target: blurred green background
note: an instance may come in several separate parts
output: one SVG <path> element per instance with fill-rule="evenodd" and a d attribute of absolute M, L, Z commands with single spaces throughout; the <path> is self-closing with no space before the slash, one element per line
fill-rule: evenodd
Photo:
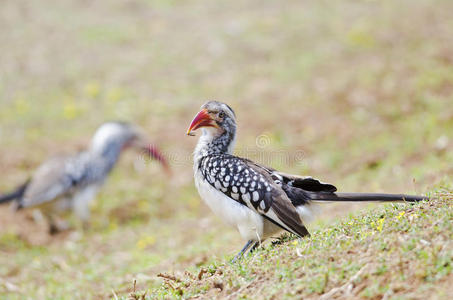
<path fill-rule="evenodd" d="M 133 277 L 144 287 L 161 284 L 155 275 L 162 270 L 183 270 L 232 254 L 242 243 L 235 230 L 226 227 L 202 204 L 193 185 L 191 157 L 197 139 L 185 136 L 186 128 L 204 101 L 213 99 L 226 102 L 235 109 L 239 121 L 238 153 L 284 171 L 314 176 L 338 186 L 340 191 L 398 192 L 423 193 L 436 183 L 450 181 L 453 170 L 453 3 L 447 0 L 415 1 L 259 1 L 139 0 L 65 1 L 5 0 L 0 12 L 0 191 L 7 191 L 24 181 L 34 168 L 47 157 L 60 153 L 69 153 L 83 149 L 97 126 L 108 120 L 127 120 L 139 124 L 170 158 L 174 176 L 167 178 L 156 164 L 146 162 L 136 153 L 127 153 L 94 203 L 91 230 L 85 234 L 75 231 L 51 238 L 23 212 L 14 216 L 7 207 L 0 207 L 0 293 L 11 299 L 34 298 L 59 298 L 108 297 L 112 290 L 128 290 Z M 324 220 L 311 226 L 321 226 L 330 219 L 348 212 L 353 206 L 326 207 Z"/>

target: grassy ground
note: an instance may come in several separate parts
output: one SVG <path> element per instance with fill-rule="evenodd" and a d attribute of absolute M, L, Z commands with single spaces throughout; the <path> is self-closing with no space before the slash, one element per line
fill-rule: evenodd
<path fill-rule="evenodd" d="M 283 245 L 267 245 L 253 253 L 239 263 L 231 263 L 227 260 L 219 260 L 190 272 L 171 274 L 160 274 L 164 279 L 164 285 L 158 290 L 151 290 L 150 299 L 179 297 L 186 298 L 210 298 L 269 299 L 312 298 L 330 299 L 337 298 L 346 299 L 357 298 L 446 299 L 453 291 L 451 286 L 453 257 L 452 252 L 453 230 L 452 197 L 451 190 L 439 189 L 431 202 L 414 205 L 390 205 L 361 214 L 353 214 L 341 221 L 315 231 L 312 237 L 301 240 L 286 238 Z M 133 295 L 139 296 L 145 293 L 136 291 Z"/>
<path fill-rule="evenodd" d="M 85 146 L 95 128 L 105 120 L 122 119 L 139 123 L 169 156 L 175 176 L 163 177 L 157 165 L 145 162 L 137 153 L 127 153 L 94 203 L 92 227 L 86 234 L 75 230 L 52 237 L 30 219 L 31 212 L 12 214 L 7 207 L 0 207 L 0 299 L 74 299 L 128 297 L 136 278 L 138 292 L 147 291 L 147 298 L 200 295 L 236 298 L 258 296 L 262 297 L 315 298 L 339 286 L 336 296 L 420 298 L 446 298 L 453 280 L 451 270 L 451 180 L 453 173 L 453 28 L 452 1 L 285 1 L 165 1 L 146 0 L 124 1 L 7 1 L 1 4 L 0 17 L 0 191 L 7 191 L 22 182 L 43 159 L 59 152 L 72 152 Z M 345 217 L 359 206 L 326 206 L 322 219 L 311 225 L 312 238 L 272 247 L 268 244 L 238 266 L 227 262 L 243 243 L 234 229 L 227 228 L 201 203 L 192 183 L 191 152 L 197 140 L 184 135 L 191 118 L 206 99 L 225 100 L 235 109 L 239 120 L 238 154 L 288 172 L 313 175 L 338 186 L 340 191 L 398 192 L 444 194 L 432 203 L 409 206 L 360 206 L 361 212 Z"/>

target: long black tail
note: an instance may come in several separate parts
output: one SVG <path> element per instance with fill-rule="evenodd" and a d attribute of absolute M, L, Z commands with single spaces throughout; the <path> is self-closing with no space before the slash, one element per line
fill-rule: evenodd
<path fill-rule="evenodd" d="M 310 197 L 312 201 L 322 201 L 345 202 L 416 202 L 425 200 L 429 200 L 429 197 L 412 195 L 398 194 L 369 193 L 329 193 L 320 192 L 316 193 L 310 193 Z"/>
<path fill-rule="evenodd" d="M 22 198 L 23 195 L 30 181 L 31 180 L 27 180 L 26 182 L 18 187 L 12 192 L 7 194 L 1 195 L 0 196 L 0 204 L 6 203 L 14 200 Z"/>

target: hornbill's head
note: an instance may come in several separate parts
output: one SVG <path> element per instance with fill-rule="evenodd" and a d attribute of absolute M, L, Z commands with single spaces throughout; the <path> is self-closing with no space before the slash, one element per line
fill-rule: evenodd
<path fill-rule="evenodd" d="M 128 148 L 133 148 L 143 154 L 145 154 L 149 157 L 158 160 L 163 165 L 165 169 L 168 169 L 168 165 L 167 161 L 158 148 L 147 139 L 143 130 L 137 126 L 126 122 L 115 121 L 102 124 L 97 130 L 92 139 L 91 144 L 91 150 L 100 154 L 108 153 L 112 150 L 117 150 L 122 151 Z"/>
<path fill-rule="evenodd" d="M 203 128 L 205 133 L 209 133 L 215 138 L 225 134 L 232 136 L 234 136 L 236 131 L 236 117 L 234 111 L 227 104 L 215 101 L 209 101 L 201 106 L 201 110 L 195 117 L 191 123 L 187 132 L 187 135 L 194 135 L 192 131 L 194 131 L 200 128 Z"/>

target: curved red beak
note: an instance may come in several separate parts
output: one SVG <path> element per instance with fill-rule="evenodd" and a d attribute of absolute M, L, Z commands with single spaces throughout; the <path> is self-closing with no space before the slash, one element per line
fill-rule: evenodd
<path fill-rule="evenodd" d="M 202 109 L 195 117 L 192 121 L 188 129 L 187 134 L 188 135 L 195 135 L 191 132 L 203 127 L 214 127 L 218 128 L 217 124 L 215 123 L 211 117 L 206 109 Z"/>

